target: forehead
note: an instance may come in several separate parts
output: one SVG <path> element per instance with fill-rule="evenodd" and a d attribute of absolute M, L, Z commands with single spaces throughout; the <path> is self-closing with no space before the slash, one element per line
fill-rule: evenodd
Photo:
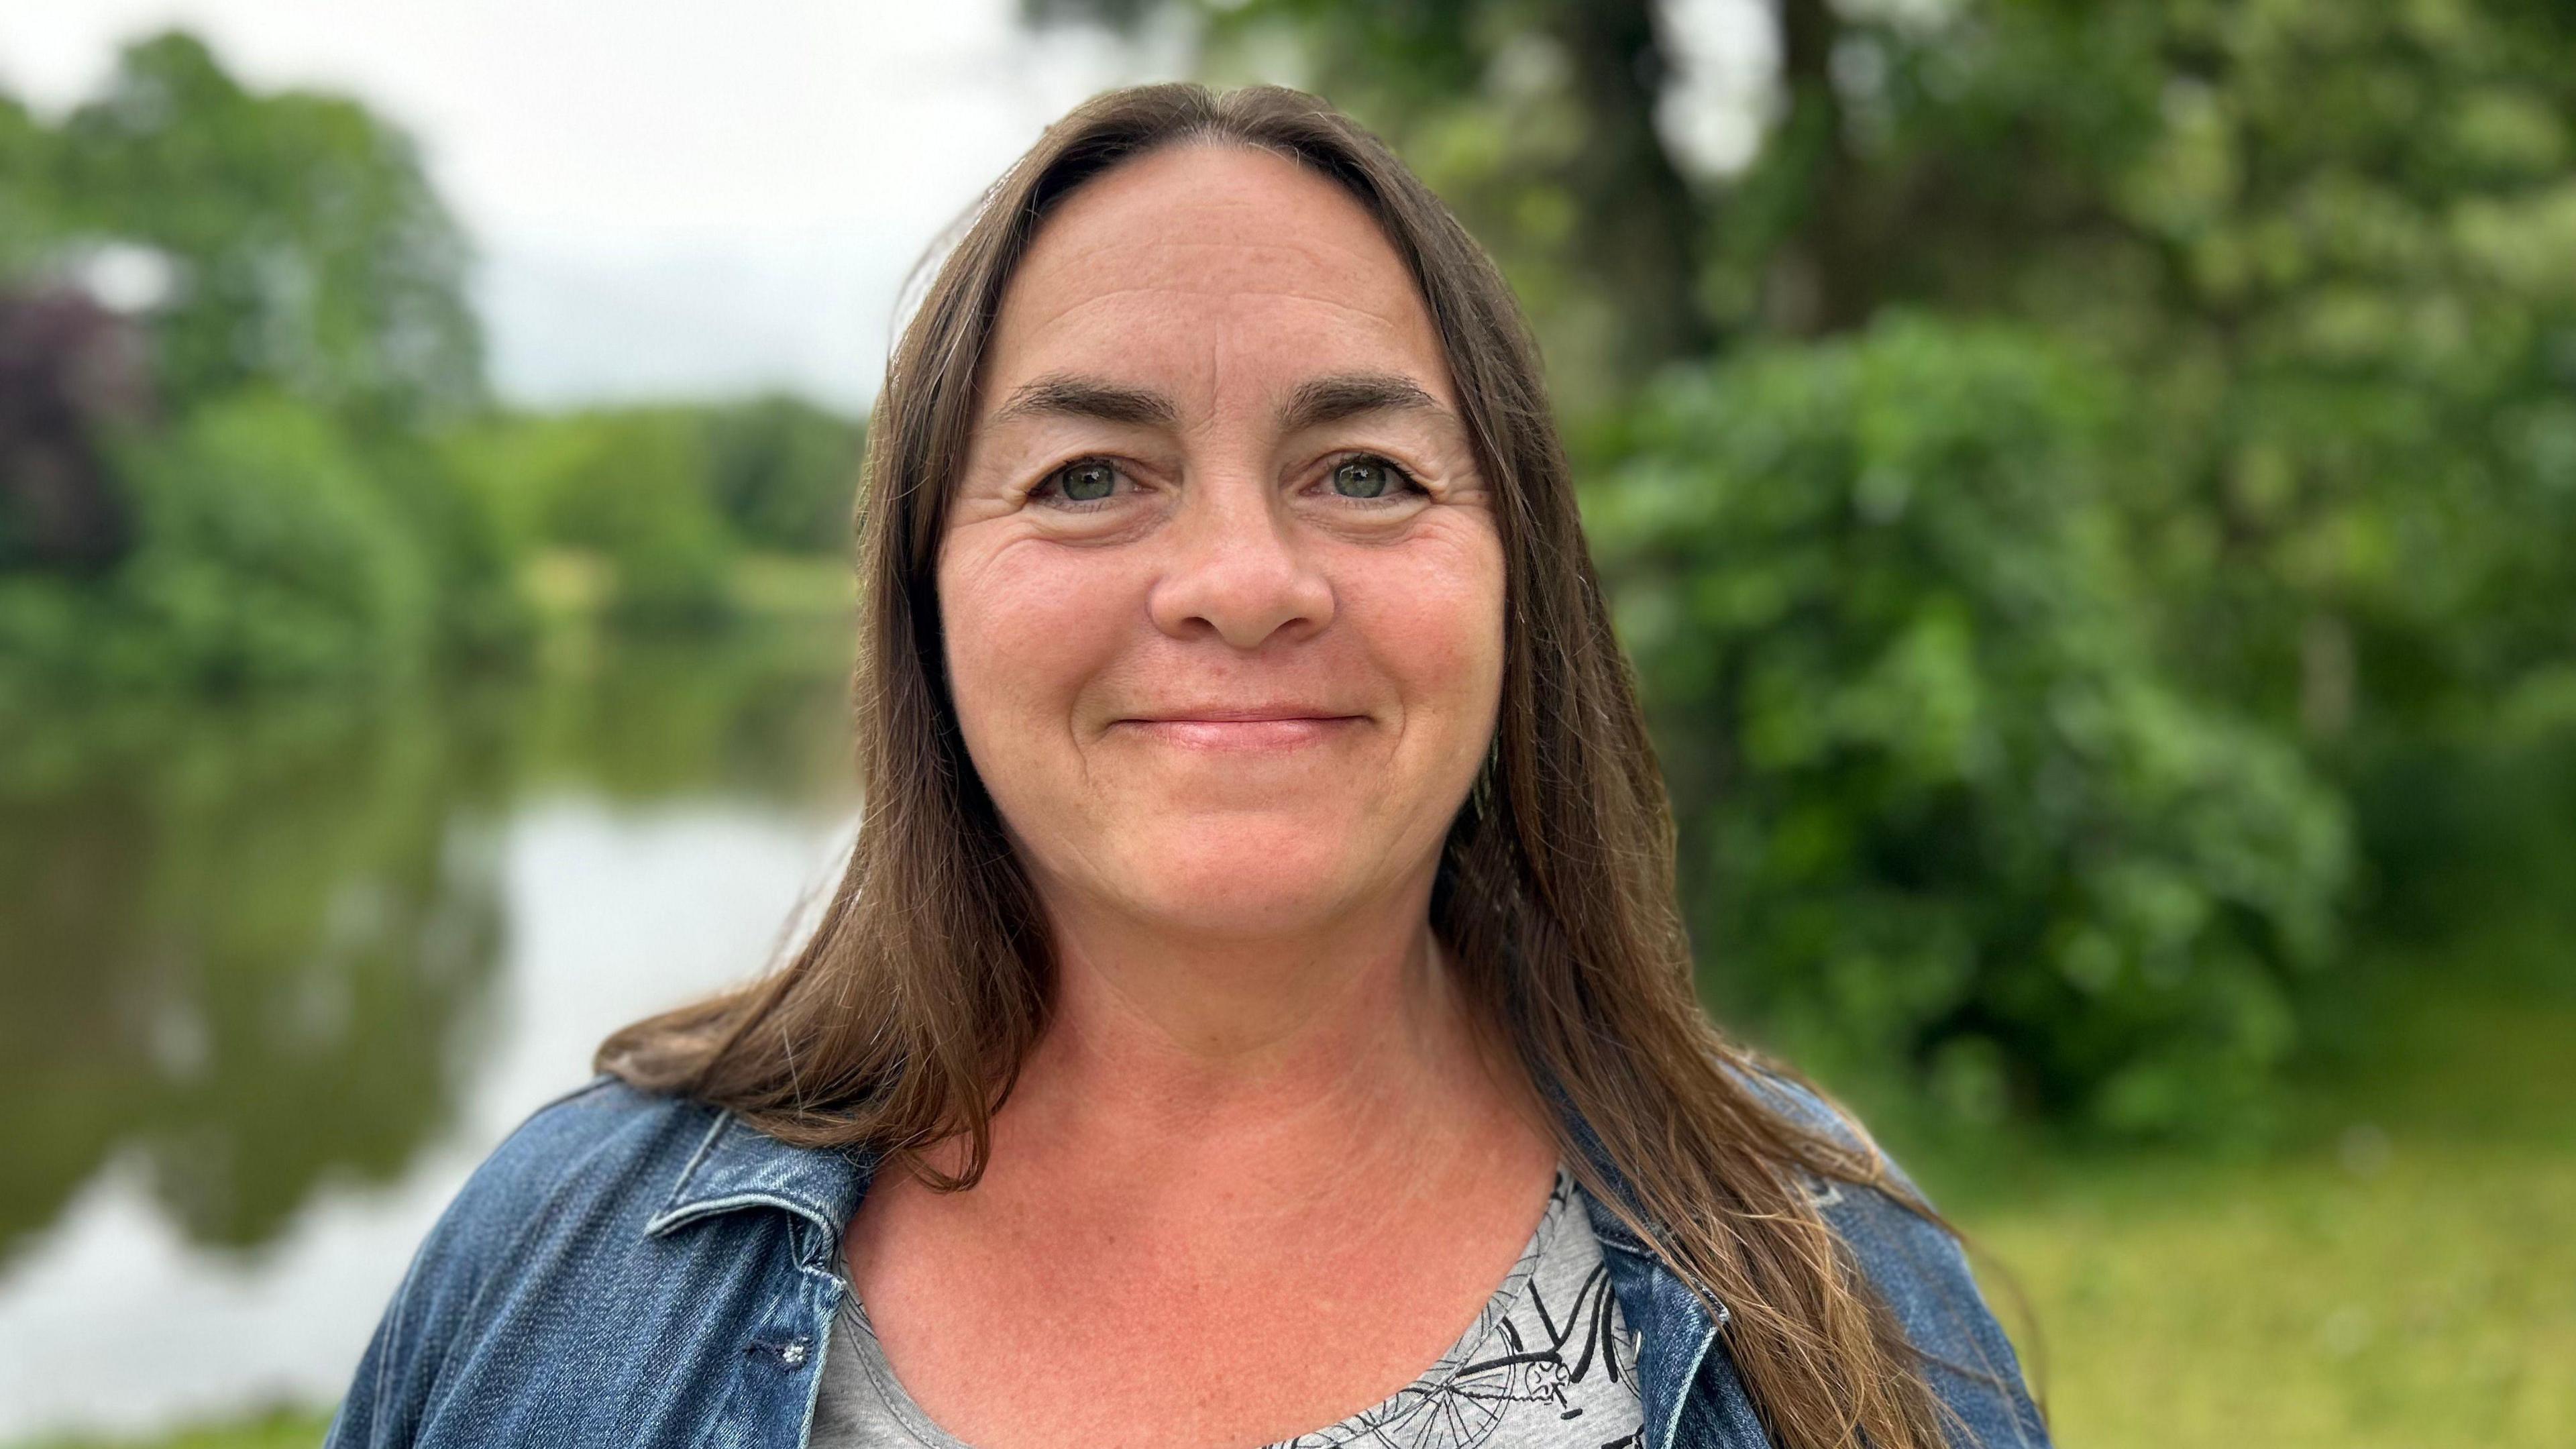
<path fill-rule="evenodd" d="M 985 410 L 1031 376 L 1066 370 L 1158 385 L 1188 406 L 1223 407 L 1235 392 L 1274 392 L 1316 373 L 1362 368 L 1411 374 L 1438 399 L 1454 405 L 1443 351 L 1409 269 L 1368 209 L 1340 185 L 1283 156 L 1228 143 L 1171 146 L 1118 167 L 1078 188 L 1045 220 L 1005 291 L 987 362 Z"/>

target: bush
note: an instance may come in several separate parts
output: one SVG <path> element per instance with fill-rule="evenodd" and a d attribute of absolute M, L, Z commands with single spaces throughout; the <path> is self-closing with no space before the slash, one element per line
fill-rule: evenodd
<path fill-rule="evenodd" d="M 853 519 L 862 430 L 840 416 L 789 395 L 771 395 L 713 409 L 707 419 L 711 483 L 716 503 L 738 537 L 752 547 L 783 552 L 849 554 L 853 540 Z"/>
<path fill-rule="evenodd" d="M 609 560 L 617 573 L 613 612 L 638 623 L 681 624 L 710 621 L 725 611 L 725 571 L 733 546 L 710 495 L 705 435 L 696 415 L 678 409 L 582 415 L 570 423 L 584 442 L 571 466 L 551 480 L 544 499 L 543 526 L 548 541 L 594 550 Z"/>
<path fill-rule="evenodd" d="M 397 433 L 377 441 L 366 454 L 369 468 L 411 539 L 424 551 L 433 576 L 433 631 L 440 656 L 451 660 L 517 657 L 532 638 L 537 621 L 519 578 L 524 556 L 521 544 L 487 490 L 460 472 L 453 451 L 420 437 Z"/>
<path fill-rule="evenodd" d="M 501 415 L 448 441 L 449 464 L 489 501 L 519 544 L 581 550 L 605 561 L 613 578 L 608 608 L 623 621 L 651 625 L 688 625 L 719 621 L 728 611 L 727 571 L 738 549 L 712 494 L 706 427 L 695 409 L 675 407 L 606 409 L 549 415 Z"/>
<path fill-rule="evenodd" d="M 1897 319 L 1847 343 L 1752 352 L 1733 364 L 1668 374 L 1634 419 L 1634 453 L 1588 501 L 1594 535 L 1668 768 L 1683 845 L 1683 888 L 1712 1001 L 1820 1070 L 1903 1070 L 1970 1117 L 2022 1109 L 2133 1133 L 2243 1122 L 2295 1036 L 2289 981 L 2324 961 L 2346 852 L 2341 807 L 2287 744 L 2186 697 L 2158 671 L 2103 490 L 2113 463 L 2111 385 L 2016 334 Z"/>
<path fill-rule="evenodd" d="M 0 590 L 0 654 L 14 674 L 113 686 L 237 687 L 407 673 L 424 661 L 435 628 L 434 567 L 347 438 L 329 419 L 302 404 L 271 394 L 243 394 L 201 407 L 167 435 L 126 439 L 116 446 L 117 472 L 138 516 L 138 543 L 113 571 L 91 585 L 39 574 L 11 576 Z"/>

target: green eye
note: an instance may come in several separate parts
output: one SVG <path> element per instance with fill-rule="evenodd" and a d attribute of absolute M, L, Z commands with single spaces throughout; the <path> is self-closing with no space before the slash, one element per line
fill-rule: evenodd
<path fill-rule="evenodd" d="M 1113 492 L 1116 473 L 1111 465 L 1100 462 L 1086 462 L 1067 466 L 1057 474 L 1061 493 L 1069 501 L 1085 502 L 1105 499 Z"/>
<path fill-rule="evenodd" d="M 1355 458 L 1337 465 L 1332 475 L 1332 487 L 1339 496 L 1355 498 L 1378 498 L 1388 493 L 1393 485 L 1388 464 L 1381 460 L 1366 458 Z"/>

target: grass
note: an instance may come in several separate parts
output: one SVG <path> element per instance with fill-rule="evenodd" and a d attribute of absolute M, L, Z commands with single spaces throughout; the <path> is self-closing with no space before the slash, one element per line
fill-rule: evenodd
<path fill-rule="evenodd" d="M 737 560 L 732 570 L 731 591 L 736 605 L 751 617 L 762 619 L 806 618 L 852 626 L 859 592 L 852 562 L 838 555 L 801 555 L 754 553 Z"/>
<path fill-rule="evenodd" d="M 2556 961 L 2513 981 L 2464 961 L 2456 968 L 2387 974 L 2367 1019 L 2380 1024 L 2340 1068 L 2297 1091 L 2295 1145 L 2259 1160 L 2219 1161 L 2173 1154 L 2039 1161 L 2002 1191 L 1964 1191 L 1960 1225 L 2027 1292 L 2039 1333 L 2017 1322 L 2001 1275 L 1988 1275 L 1989 1296 L 2012 1327 L 2061 1443 L 2099 1449 L 2251 1444 L 2342 1449 L 2556 1449 L 2576 1442 L 2576 1110 L 2576 980 Z"/>
<path fill-rule="evenodd" d="M 30 1449 L 156 1449 L 309 1449 L 319 1444 L 328 1426 L 329 1414 L 280 1409 L 228 1423 L 186 1429 L 162 1436 L 136 1440 L 76 1438 L 37 1441 Z"/>
<path fill-rule="evenodd" d="M 2042 1337 L 2019 1336 L 2061 1442 L 2103 1449 L 2176 1445 L 2371 1446 L 2563 1446 L 2576 1440 L 2576 1158 L 2490 1144 L 2457 1145 L 2356 1131 L 2350 1149 L 2333 1157 L 2241 1168 L 2129 1169 L 2076 1178 L 2010 1209 L 1973 1216 L 1963 1225 L 2019 1280 L 2036 1310 Z"/>
<path fill-rule="evenodd" d="M 852 560 L 838 554 L 791 554 L 745 550 L 728 562 L 723 588 L 732 606 L 745 618 L 763 621 L 800 618 L 844 622 L 852 618 L 858 596 Z M 523 568 L 520 585 L 542 619 L 555 626 L 597 626 L 618 593 L 616 565 L 591 551 L 552 547 L 533 553 Z"/>

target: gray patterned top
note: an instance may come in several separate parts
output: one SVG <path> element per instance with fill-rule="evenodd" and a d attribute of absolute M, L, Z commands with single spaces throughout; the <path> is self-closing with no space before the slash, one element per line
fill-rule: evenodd
<path fill-rule="evenodd" d="M 1545 1213 L 1519 1258 L 1464 1335 L 1409 1386 L 1341 1422 L 1297 1436 L 1270 1449 L 1632 1449 L 1641 1442 L 1641 1408 L 1633 1372 L 1637 1347 L 1613 1294 L 1579 1189 L 1561 1164 Z M 812 1449 L 971 1449 L 930 1421 L 897 1382 L 855 1293 L 849 1292 L 830 1335 L 809 1444 Z"/>

